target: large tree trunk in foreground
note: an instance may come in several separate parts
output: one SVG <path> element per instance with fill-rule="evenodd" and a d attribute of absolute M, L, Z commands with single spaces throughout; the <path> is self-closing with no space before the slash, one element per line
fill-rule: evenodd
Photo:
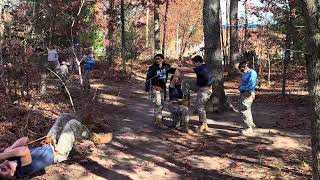
<path fill-rule="evenodd" d="M 230 59 L 229 72 L 231 76 L 239 75 L 240 73 L 240 72 L 237 66 L 239 62 L 240 58 L 239 47 L 239 41 L 238 22 L 238 4 L 239 0 L 231 0 L 230 3 Z"/>
<path fill-rule="evenodd" d="M 224 90 L 223 78 L 222 61 L 221 53 L 220 30 L 220 1 L 212 0 L 204 0 L 203 13 L 204 29 L 204 33 L 205 51 L 204 58 L 206 62 L 213 71 L 215 80 L 213 86 L 213 93 L 207 107 L 209 111 L 220 112 L 226 110 L 227 105 L 226 96 Z"/>
<path fill-rule="evenodd" d="M 306 25 L 306 39 L 307 56 L 309 57 L 308 62 L 308 72 L 309 92 L 311 96 L 312 103 L 311 136 L 312 155 L 313 163 L 313 179 L 318 180 L 320 179 L 320 90 L 319 92 L 320 86 L 320 38 L 319 40 L 320 32 L 320 19 L 318 15 L 320 13 L 319 4 L 319 0 L 304 0 L 299 2 L 302 10 Z"/>
<path fill-rule="evenodd" d="M 154 50 L 156 54 L 159 53 L 161 53 L 160 36 L 160 23 L 159 8 L 160 10 L 159 0 L 155 0 L 154 3 Z"/>

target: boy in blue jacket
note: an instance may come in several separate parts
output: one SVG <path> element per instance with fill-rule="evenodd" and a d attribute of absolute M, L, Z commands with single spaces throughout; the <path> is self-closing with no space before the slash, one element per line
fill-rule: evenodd
<path fill-rule="evenodd" d="M 252 104 L 256 94 L 255 87 L 257 83 L 257 74 L 254 70 L 250 68 L 247 62 L 244 62 L 239 65 L 239 69 L 244 73 L 242 78 L 242 82 L 239 88 L 240 91 L 239 108 L 242 115 L 243 120 L 246 125 L 246 129 L 241 132 L 245 135 L 249 135 L 253 133 L 253 128 L 257 127 L 256 126 L 253 121 L 253 119 L 251 109 Z"/>
<path fill-rule="evenodd" d="M 85 54 L 81 60 L 84 64 L 84 74 L 83 83 L 84 89 L 90 89 L 90 80 L 92 75 L 93 67 L 95 63 L 95 59 L 91 49 L 88 49 L 85 53 Z"/>

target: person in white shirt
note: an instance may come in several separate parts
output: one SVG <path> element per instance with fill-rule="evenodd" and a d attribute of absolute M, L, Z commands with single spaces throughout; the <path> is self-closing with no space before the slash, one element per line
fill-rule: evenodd
<path fill-rule="evenodd" d="M 54 46 L 50 45 L 48 49 L 48 64 L 50 69 L 54 71 L 59 68 L 59 56 L 56 46 Z"/>

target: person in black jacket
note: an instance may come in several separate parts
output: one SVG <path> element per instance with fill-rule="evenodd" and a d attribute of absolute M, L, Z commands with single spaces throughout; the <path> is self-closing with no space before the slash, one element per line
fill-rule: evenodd
<path fill-rule="evenodd" d="M 170 64 L 162 62 L 164 61 L 164 56 L 161 54 L 157 54 L 154 58 L 154 64 L 149 67 L 147 75 L 146 84 L 146 90 L 148 93 L 151 89 L 151 98 L 154 105 L 154 122 L 156 126 L 162 129 L 167 129 L 167 126 L 165 126 L 162 120 L 162 109 L 163 107 L 162 102 L 164 101 L 166 92 L 167 73 L 170 68 L 171 68 Z"/>

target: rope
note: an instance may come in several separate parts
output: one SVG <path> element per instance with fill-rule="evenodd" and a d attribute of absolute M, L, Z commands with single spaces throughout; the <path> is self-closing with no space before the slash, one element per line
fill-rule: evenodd
<path fill-rule="evenodd" d="M 28 143 L 27 145 L 30 145 L 34 143 L 42 140 L 48 138 L 48 136 L 45 136 L 41 137 L 35 140 Z"/>

